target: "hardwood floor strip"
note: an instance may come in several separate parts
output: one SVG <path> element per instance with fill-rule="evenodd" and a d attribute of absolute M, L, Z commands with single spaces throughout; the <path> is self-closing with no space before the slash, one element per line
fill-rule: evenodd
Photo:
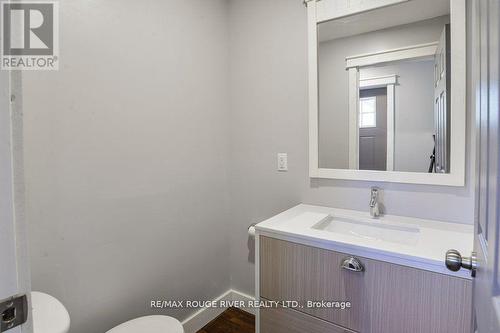
<path fill-rule="evenodd" d="M 255 333 L 255 317 L 251 314 L 236 308 L 229 308 L 199 331 L 196 333 Z"/>

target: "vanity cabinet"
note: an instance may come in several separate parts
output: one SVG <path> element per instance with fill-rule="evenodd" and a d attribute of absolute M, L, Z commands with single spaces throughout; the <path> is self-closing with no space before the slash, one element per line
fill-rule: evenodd
<path fill-rule="evenodd" d="M 355 333 L 355 332 L 341 327 L 332 323 L 316 318 L 295 310 L 287 308 L 269 308 L 261 310 L 261 332 L 286 333 Z"/>
<path fill-rule="evenodd" d="M 294 332 L 341 333 L 356 332 L 373 333 L 472 333 L 471 312 L 472 284 L 471 280 L 360 257 L 355 257 L 363 266 L 363 271 L 356 272 L 340 267 L 345 259 L 352 257 L 346 253 L 341 253 L 262 236 L 260 236 L 260 296 L 262 300 L 281 301 L 297 301 L 305 307 L 264 309 L 260 310 L 260 333 Z M 351 307 L 343 310 L 323 307 L 307 307 L 307 301 L 324 301 L 351 302 Z"/>

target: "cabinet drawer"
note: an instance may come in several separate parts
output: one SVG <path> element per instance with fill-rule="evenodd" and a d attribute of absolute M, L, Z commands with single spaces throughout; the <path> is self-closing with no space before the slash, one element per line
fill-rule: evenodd
<path fill-rule="evenodd" d="M 260 333 L 343 333 L 356 333 L 328 322 L 288 308 L 267 308 L 260 310 L 261 329 Z"/>
<path fill-rule="evenodd" d="M 341 263 L 349 255 L 260 236 L 260 295 L 264 298 L 277 301 L 298 301 L 302 303 L 309 301 L 350 301 L 351 309 L 312 308 L 304 307 L 300 311 L 352 330 L 364 333 L 471 333 L 471 312 L 472 282 L 468 280 L 383 262 L 357 257 L 365 267 L 365 272 L 353 272 L 341 268 Z"/>

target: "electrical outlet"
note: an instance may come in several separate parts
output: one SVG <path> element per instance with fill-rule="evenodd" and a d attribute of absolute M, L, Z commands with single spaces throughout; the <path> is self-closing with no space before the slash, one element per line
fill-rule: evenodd
<path fill-rule="evenodd" d="M 281 172 L 288 171 L 288 163 L 287 159 L 288 159 L 287 153 L 278 153 L 277 157 L 278 161 L 278 171 L 283 171 Z"/>

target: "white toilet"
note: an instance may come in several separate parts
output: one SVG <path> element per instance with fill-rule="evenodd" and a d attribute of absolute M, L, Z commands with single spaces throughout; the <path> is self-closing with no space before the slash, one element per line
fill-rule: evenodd
<path fill-rule="evenodd" d="M 34 333 L 68 333 L 70 326 L 70 317 L 68 312 L 62 303 L 52 296 L 39 292 L 31 292 L 31 299 L 33 319 Z M 108 331 L 107 333 L 185 333 L 182 324 L 177 320 L 171 317 L 156 315 L 152 316 L 141 317 L 124 323 Z"/>
<path fill-rule="evenodd" d="M 145 332 L 152 333 L 185 333 L 182 324 L 177 320 L 171 317 L 165 316 L 156 315 L 154 316 L 148 316 L 135 319 L 124 323 L 108 331 L 107 333 L 141 333 Z"/>
<path fill-rule="evenodd" d="M 62 303 L 52 296 L 39 292 L 31 292 L 31 299 L 33 323 L 33 333 L 68 333 L 70 326 L 70 317 L 68 312 Z"/>

